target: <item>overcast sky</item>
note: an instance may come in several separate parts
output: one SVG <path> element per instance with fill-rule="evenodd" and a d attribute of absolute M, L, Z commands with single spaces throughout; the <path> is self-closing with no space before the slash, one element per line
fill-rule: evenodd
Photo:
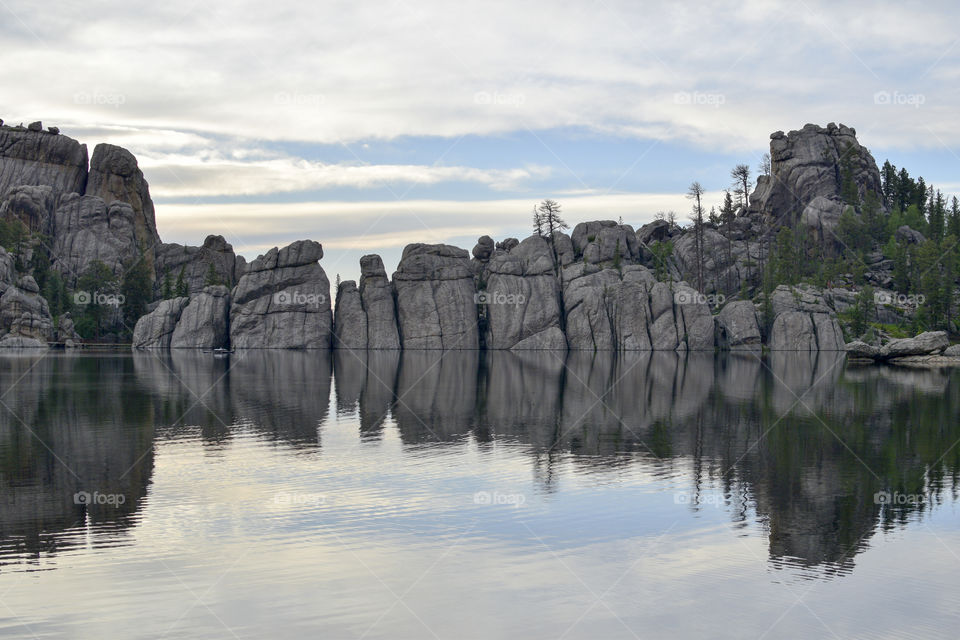
<path fill-rule="evenodd" d="M 880 163 L 887 158 L 950 193 L 960 191 L 960 34 L 955 3 L 924 3 L 922 10 L 906 3 L 760 2 L 663 3 L 614 2 L 335 2 L 49 2 L 0 0 L 0 118 L 13 123 L 42 119 L 92 147 L 99 141 L 120 144 L 135 152 L 151 186 L 160 234 L 168 242 L 199 244 L 208 233 L 220 233 L 250 259 L 272 246 L 307 237 L 323 242 L 328 274 L 356 278 L 359 255 L 379 251 L 392 270 L 404 244 L 415 241 L 452 243 L 471 249 L 478 235 L 525 236 L 533 203 L 548 196 L 562 202 L 569 222 L 620 217 L 638 227 L 666 208 L 686 215 L 685 187 L 695 178 L 718 200 L 737 161 L 756 167 L 773 131 L 834 122 L 852 125 Z"/>

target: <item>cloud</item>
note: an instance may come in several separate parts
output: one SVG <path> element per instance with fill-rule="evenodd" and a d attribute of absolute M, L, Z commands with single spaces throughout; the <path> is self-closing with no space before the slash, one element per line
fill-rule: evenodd
<path fill-rule="evenodd" d="M 243 196 L 308 191 L 345 187 L 363 189 L 395 185 L 435 185 L 442 182 L 470 182 L 484 185 L 494 190 L 513 190 L 521 187 L 525 181 L 534 178 L 541 179 L 550 175 L 551 168 L 535 166 L 507 169 L 482 169 L 459 166 L 443 166 L 341 163 L 331 164 L 288 157 L 265 159 L 233 159 L 180 154 L 140 157 L 139 164 L 151 177 L 151 192 L 157 198 L 172 197 Z"/>
<path fill-rule="evenodd" d="M 955 45 L 956 8 L 946 3 L 928 5 L 922 13 L 901 3 L 839 6 L 828 2 L 719 2 L 706 5 L 675 4 L 661 11 L 626 1 L 557 8 L 553 3 L 463 2 L 455 13 L 439 2 L 289 4 L 240 2 L 226 6 L 177 0 L 142 8 L 119 2 L 99 2 L 93 16 L 88 5 L 66 5 L 40 15 L 27 0 L 9 0 L 0 31 L 8 45 L 0 51 L 1 109 L 8 117 L 166 129 L 189 135 L 234 137 L 250 141 L 288 140 L 333 143 L 412 136 L 488 135 L 574 126 L 623 135 L 680 140 L 717 149 L 755 149 L 771 130 L 801 127 L 806 122 L 842 121 L 871 132 L 879 145 L 932 145 L 929 129 L 951 144 L 960 143 L 960 130 L 955 126 L 956 82 L 960 49 Z M 923 109 L 874 104 L 873 95 L 882 90 L 925 95 Z M 702 101 L 677 99 L 678 95 L 713 96 Z"/>

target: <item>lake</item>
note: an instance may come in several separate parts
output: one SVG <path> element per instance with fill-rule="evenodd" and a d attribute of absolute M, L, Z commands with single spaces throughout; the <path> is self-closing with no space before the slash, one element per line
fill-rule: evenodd
<path fill-rule="evenodd" d="M 380 352 L 376 353 L 242 352 L 223 359 L 197 352 L 114 354 L 50 353 L 0 355 L 0 637 L 27 638 L 867 638 L 951 638 L 960 630 L 960 444 L 960 370 L 854 366 L 835 353 L 742 355 Z"/>

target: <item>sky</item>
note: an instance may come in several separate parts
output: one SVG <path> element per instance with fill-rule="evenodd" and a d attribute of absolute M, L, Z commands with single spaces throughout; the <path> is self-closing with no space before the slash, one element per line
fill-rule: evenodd
<path fill-rule="evenodd" d="M 48 2 L 0 0 L 0 118 L 11 124 L 41 120 L 92 147 L 101 141 L 121 145 L 135 153 L 151 187 L 162 240 L 197 245 L 210 233 L 222 234 L 247 259 L 300 238 L 322 242 L 327 275 L 356 279 L 360 255 L 380 252 L 391 271 L 408 242 L 444 242 L 471 249 L 479 235 L 528 236 L 531 207 L 545 197 L 560 201 L 568 223 L 618 218 L 637 227 L 672 209 L 684 220 L 691 206 L 683 194 L 693 179 L 705 186 L 709 203 L 719 203 L 735 163 L 758 167 L 772 132 L 834 122 L 852 126 L 880 164 L 886 159 L 950 193 L 960 193 L 960 7 L 952 3 L 847 3 L 743 1 L 710 3 L 425 1 L 317 2 Z"/>

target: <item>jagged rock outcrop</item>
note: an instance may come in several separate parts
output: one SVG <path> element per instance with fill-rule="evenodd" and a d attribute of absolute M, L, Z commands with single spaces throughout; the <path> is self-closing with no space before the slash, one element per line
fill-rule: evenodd
<path fill-rule="evenodd" d="M 749 301 L 733 301 L 724 306 L 716 318 L 718 345 L 732 351 L 759 351 L 762 346 L 762 336 L 755 305 Z"/>
<path fill-rule="evenodd" d="M 907 225 L 902 225 L 895 232 L 896 241 L 902 244 L 911 244 L 918 245 L 923 244 L 926 240 L 925 236 L 920 232 L 913 229 Z"/>
<path fill-rule="evenodd" d="M 232 288 L 238 281 L 246 265 L 242 258 L 237 257 L 232 246 L 220 235 L 208 235 L 200 247 L 182 245 L 174 243 L 164 243 L 157 246 L 155 257 L 155 293 L 159 294 L 167 277 L 174 284 L 182 273 L 189 293 L 200 292 L 208 283 L 208 277 L 212 266 L 219 284 Z"/>
<path fill-rule="evenodd" d="M 718 231 L 710 227 L 705 227 L 703 233 L 703 258 L 704 292 L 722 292 L 726 295 L 733 295 L 740 290 L 744 282 L 751 282 L 757 279 L 760 273 L 758 265 L 763 257 L 763 248 L 759 242 L 753 241 L 728 239 Z M 695 233 L 685 233 L 674 240 L 670 262 L 675 278 L 695 283 L 697 275 L 697 255 Z M 652 255 L 645 262 L 651 266 Z"/>
<path fill-rule="evenodd" d="M 340 283 L 337 293 L 335 309 L 333 348 L 338 349 L 361 350 L 367 349 L 368 336 L 367 323 L 367 318 L 362 305 L 360 293 L 355 281 L 348 280 Z"/>
<path fill-rule="evenodd" d="M 396 303 L 394 297 L 394 289 L 388 278 L 382 259 L 379 255 L 372 254 L 363 256 L 360 260 L 361 274 L 359 292 L 362 306 L 366 320 L 367 334 L 367 349 L 393 350 L 400 348 L 400 340 L 397 323 Z"/>
<path fill-rule="evenodd" d="M 0 198 L 11 188 L 24 185 L 49 186 L 55 194 L 84 193 L 87 184 L 88 164 L 87 148 L 70 137 L 0 126 Z"/>
<path fill-rule="evenodd" d="M 232 293 L 232 303 L 230 315 L 230 343 L 234 349 L 262 348 L 323 349 L 331 348 L 332 324 L 329 281 L 319 262 L 323 255 L 322 245 L 312 240 L 299 240 L 282 249 L 273 248 L 249 264 Z"/>
<path fill-rule="evenodd" d="M 539 236 L 531 236 L 507 252 L 499 251 L 490 259 L 485 271 L 486 287 L 479 295 L 482 317 L 485 321 L 485 346 L 490 349 L 566 349 L 567 343 L 562 328 L 562 314 L 559 283 L 555 272 L 553 252 L 547 240 Z"/>
<path fill-rule="evenodd" d="M 68 287 L 72 287 L 93 261 L 100 261 L 110 267 L 117 276 L 121 276 L 127 267 L 140 258 L 136 228 L 136 214 L 131 206 L 125 202 L 114 201 L 108 205 L 99 197 L 70 194 L 65 196 L 55 213 L 52 249 L 53 268 L 61 273 Z"/>
<path fill-rule="evenodd" d="M 768 341 L 770 350 L 805 351 L 846 351 L 842 330 L 834 312 L 826 303 L 821 291 L 812 287 L 790 287 L 780 284 L 771 295 L 771 303 L 774 320 Z"/>
<path fill-rule="evenodd" d="M 173 331 L 170 342 L 170 348 L 191 348 L 214 349 L 227 347 L 229 342 L 229 318 L 231 302 L 230 291 L 225 285 L 211 285 L 189 298 L 189 302 L 183 309 Z"/>
<path fill-rule="evenodd" d="M 619 224 L 613 220 L 578 223 L 570 237 L 574 254 L 574 260 L 582 260 L 589 264 L 612 264 L 616 261 L 626 264 L 635 262 L 640 256 L 639 244 L 636 233 L 630 225 Z"/>
<path fill-rule="evenodd" d="M 476 287 L 468 254 L 465 250 L 448 245 L 419 243 L 406 246 L 393 279 L 396 294 L 399 331 L 403 349 L 478 349 L 479 345 Z"/>
<path fill-rule="evenodd" d="M 166 349 L 170 347 L 173 334 L 183 311 L 191 300 L 184 296 L 161 301 L 153 311 L 141 317 L 137 322 L 134 329 L 132 339 L 132 347 L 138 349 Z"/>
<path fill-rule="evenodd" d="M 714 322 L 709 309 L 696 292 L 684 283 L 678 283 L 672 288 L 667 283 L 657 282 L 650 271 L 640 265 L 628 265 L 619 270 L 598 268 L 591 265 L 576 264 L 564 270 L 564 297 L 568 346 L 571 350 L 668 351 L 687 349 L 699 351 L 714 349 Z"/>
<path fill-rule="evenodd" d="M 90 160 L 90 168 L 85 191 L 86 195 L 99 197 L 109 205 L 117 200 L 129 204 L 134 213 L 133 220 L 136 240 L 152 260 L 152 251 L 160 241 L 156 227 L 154 207 L 147 182 L 144 177 L 133 154 L 118 146 L 103 143 L 97 145 Z"/>
<path fill-rule="evenodd" d="M 882 191 L 880 174 L 875 161 L 867 148 L 859 144 L 854 128 L 831 123 L 825 127 L 807 123 L 800 131 L 776 132 L 770 136 L 771 176 L 758 176 L 756 188 L 750 198 L 750 211 L 764 214 L 776 219 L 787 218 L 787 222 L 796 222 L 816 198 L 821 198 L 805 217 L 805 224 L 818 229 L 832 231 L 837 206 L 844 207 L 841 192 L 845 172 L 855 185 L 861 201 L 869 191 L 879 195 Z"/>
<path fill-rule="evenodd" d="M 7 287 L 0 299 L 0 331 L 12 338 L 18 337 L 31 339 L 46 343 L 53 338 L 53 323 L 47 302 L 39 293 L 39 287 L 32 276 L 27 275 L 20 278 L 15 285 Z"/>

